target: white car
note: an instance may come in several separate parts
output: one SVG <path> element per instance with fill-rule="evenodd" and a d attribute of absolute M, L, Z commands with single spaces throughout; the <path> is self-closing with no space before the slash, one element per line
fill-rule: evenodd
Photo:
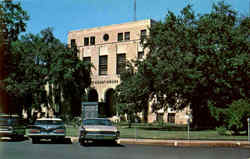
<path fill-rule="evenodd" d="M 79 140 L 80 144 L 84 144 L 90 140 L 93 141 L 110 141 L 115 143 L 119 143 L 120 133 L 118 130 L 112 123 L 109 119 L 103 118 L 90 118 L 92 119 L 87 119 L 83 120 L 82 125 L 80 128 Z"/>
<path fill-rule="evenodd" d="M 61 118 L 40 118 L 42 119 L 37 119 L 28 132 L 28 136 L 32 139 L 32 143 L 36 143 L 42 139 L 50 139 L 56 141 L 61 141 L 65 138 L 66 132 L 65 128 L 64 123 Z"/>

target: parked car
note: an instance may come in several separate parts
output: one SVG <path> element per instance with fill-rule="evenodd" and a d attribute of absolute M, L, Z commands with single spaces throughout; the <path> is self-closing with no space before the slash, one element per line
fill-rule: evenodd
<path fill-rule="evenodd" d="M 23 119 L 17 115 L 13 115 L 3 114 L 1 112 L 0 117 L 0 137 L 8 137 L 12 139 L 23 139 L 25 134 L 25 124 L 24 119 Z"/>
<path fill-rule="evenodd" d="M 31 126 L 28 132 L 28 138 L 29 136 L 32 140 L 33 145 L 34 144 L 38 142 L 42 139 L 49 139 L 53 141 L 63 141 L 65 137 L 66 133 L 66 131 L 64 123 L 61 118 L 40 118 L 42 119 L 37 119 L 34 124 L 34 125 Z"/>
<path fill-rule="evenodd" d="M 110 141 L 115 143 L 119 143 L 120 133 L 118 130 L 112 123 L 109 119 L 103 118 L 94 118 L 90 119 L 84 119 L 80 128 L 79 140 L 80 144 L 84 144 L 90 140 L 93 141 Z"/>

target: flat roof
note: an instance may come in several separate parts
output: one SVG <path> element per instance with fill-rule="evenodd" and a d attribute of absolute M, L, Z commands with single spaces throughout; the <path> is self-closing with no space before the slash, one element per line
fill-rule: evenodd
<path fill-rule="evenodd" d="M 128 27 L 130 24 L 132 28 L 134 24 L 135 25 L 136 25 L 148 23 L 150 24 L 150 23 L 155 20 L 149 19 L 144 19 L 146 20 L 141 20 L 128 22 L 119 24 L 113 24 L 104 26 L 94 27 L 92 28 L 88 28 L 76 30 L 69 31 L 69 33 L 81 32 L 84 31 L 89 32 L 94 31 L 92 32 L 103 30 L 103 29 L 105 30 L 110 28 L 111 27 L 118 27 L 116 28 L 123 27 Z"/>

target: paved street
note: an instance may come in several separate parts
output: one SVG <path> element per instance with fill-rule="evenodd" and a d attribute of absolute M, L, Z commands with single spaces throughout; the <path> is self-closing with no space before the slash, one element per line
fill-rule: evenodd
<path fill-rule="evenodd" d="M 51 143 L 44 141 L 38 144 L 32 144 L 30 140 L 20 142 L 0 141 L 0 159 L 58 159 L 78 159 L 82 158 L 91 159 L 98 159 L 96 158 L 105 159 L 151 159 L 155 158 L 160 159 L 250 159 L 250 149 L 244 148 L 219 148 L 197 147 L 179 147 L 157 146 L 142 145 L 126 144 L 119 145 L 99 144 L 90 144 L 87 146 L 82 146 L 77 143 L 72 144 L 70 143 L 65 143 L 61 144 L 57 143 Z"/>

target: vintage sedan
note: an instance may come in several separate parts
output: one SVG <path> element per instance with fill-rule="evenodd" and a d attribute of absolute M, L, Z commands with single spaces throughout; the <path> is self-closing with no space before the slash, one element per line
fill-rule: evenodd
<path fill-rule="evenodd" d="M 29 136 L 32 140 L 32 144 L 33 142 L 34 144 L 40 141 L 40 139 L 50 139 L 53 141 L 63 141 L 65 137 L 66 131 L 64 123 L 61 118 L 40 118 L 42 119 L 37 119 L 34 124 L 34 125 L 31 126 L 28 132 L 28 138 Z"/>
<path fill-rule="evenodd" d="M 103 118 L 90 118 L 92 119 L 87 119 L 83 120 L 82 125 L 80 128 L 79 140 L 80 144 L 84 144 L 83 145 L 89 141 L 110 141 L 114 143 L 119 143 L 120 133 L 118 130 L 112 123 L 109 119 Z"/>
<path fill-rule="evenodd" d="M 12 115 L 2 114 L 1 112 L 0 117 L 0 137 L 7 137 L 13 139 L 23 139 L 25 134 L 25 125 L 24 119 L 23 119 L 17 115 Z"/>

